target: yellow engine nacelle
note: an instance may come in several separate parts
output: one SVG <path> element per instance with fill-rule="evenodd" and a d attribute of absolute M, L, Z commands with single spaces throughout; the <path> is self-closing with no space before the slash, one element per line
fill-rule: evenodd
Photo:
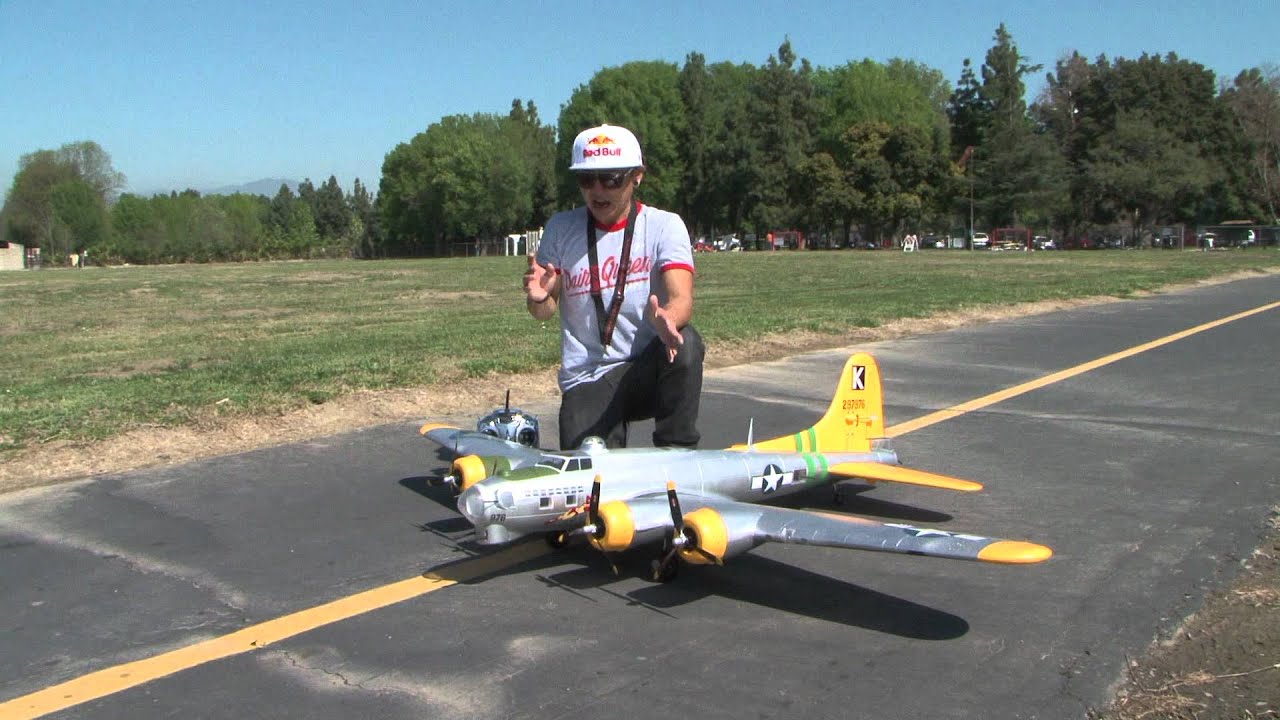
<path fill-rule="evenodd" d="M 589 536 L 589 541 L 593 547 L 606 552 L 619 552 L 635 545 L 659 540 L 665 533 L 670 531 L 671 523 L 670 515 L 666 508 L 645 506 L 638 512 L 624 501 L 617 500 L 603 503 L 599 509 L 596 531 Z"/>
<path fill-rule="evenodd" d="M 488 473 L 482 458 L 476 455 L 467 455 L 455 459 L 451 467 L 451 474 L 454 479 L 454 487 L 457 494 L 464 491 L 487 477 Z"/>
<path fill-rule="evenodd" d="M 730 534 L 725 520 L 720 513 L 709 507 L 703 507 L 684 515 L 685 535 L 689 542 L 678 551 L 681 559 L 691 564 L 715 564 L 722 565 L 730 550 Z"/>

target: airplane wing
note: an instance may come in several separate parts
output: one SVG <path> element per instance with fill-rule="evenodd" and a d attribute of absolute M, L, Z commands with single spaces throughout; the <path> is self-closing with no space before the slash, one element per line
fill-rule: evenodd
<path fill-rule="evenodd" d="M 542 453 L 537 449 L 529 447 L 474 430 L 469 431 L 453 426 L 435 423 L 429 423 L 422 426 L 419 431 L 422 436 L 438 444 L 456 456 L 475 455 L 487 457 L 504 457 L 533 464 L 539 459 Z"/>
<path fill-rule="evenodd" d="M 872 482 L 885 481 L 917 485 L 968 492 L 981 490 L 983 487 L 980 483 L 895 465 L 861 462 L 846 462 L 831 464 L 828 473 L 844 477 L 865 479 Z"/>
<path fill-rule="evenodd" d="M 695 496 L 681 496 L 682 506 L 696 508 L 684 515 L 686 529 L 692 528 L 700 552 L 681 552 L 687 561 L 700 562 L 699 554 L 718 562 L 767 542 L 815 545 L 1010 564 L 1038 563 L 1052 556 L 1051 548 L 1030 542 L 1000 539 L 892 523 L 883 523 L 859 517 L 750 504 Z M 642 502 L 659 503 L 661 499 L 653 498 Z"/>

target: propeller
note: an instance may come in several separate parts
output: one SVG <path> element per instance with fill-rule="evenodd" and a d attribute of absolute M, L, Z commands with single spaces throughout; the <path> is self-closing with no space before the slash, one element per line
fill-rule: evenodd
<path fill-rule="evenodd" d="M 599 539 L 604 537 L 605 528 L 599 513 L 602 478 L 601 474 L 595 474 L 590 495 L 587 502 L 587 524 L 580 530 L 590 538 Z M 615 576 L 619 575 L 619 569 L 608 552 L 601 549 L 602 556 L 604 556 Z"/>
<path fill-rule="evenodd" d="M 672 533 L 668 542 L 669 548 L 666 554 L 652 563 L 652 579 L 658 582 L 664 582 L 674 578 L 676 566 L 672 564 L 681 548 L 688 548 L 702 556 L 712 563 L 718 565 L 722 564 L 719 558 L 699 547 L 691 532 L 686 532 L 683 514 L 681 510 L 674 481 L 667 482 L 667 494 L 672 520 Z"/>
<path fill-rule="evenodd" d="M 450 472 L 440 477 L 435 484 L 440 485 L 446 485 L 450 487 L 454 496 L 460 495 L 461 491 L 461 477 L 454 474 L 452 463 L 450 466 Z M 452 456 L 456 459 L 459 455 L 459 448 L 460 432 L 456 432 L 454 436 L 454 440 Z"/>

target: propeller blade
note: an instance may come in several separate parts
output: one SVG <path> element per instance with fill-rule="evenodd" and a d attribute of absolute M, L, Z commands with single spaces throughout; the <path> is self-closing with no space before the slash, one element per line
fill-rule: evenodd
<path fill-rule="evenodd" d="M 601 490 L 602 476 L 598 473 L 594 478 L 591 493 L 588 502 L 587 513 L 588 511 L 588 523 L 598 528 L 600 517 L 598 512 Z"/>
<path fill-rule="evenodd" d="M 667 494 L 672 520 L 672 533 L 668 544 L 670 549 L 660 558 L 654 561 L 652 568 L 652 576 L 655 581 L 663 581 L 663 578 L 670 578 L 667 569 L 675 559 L 678 552 L 686 543 L 687 539 L 684 533 L 684 522 L 674 481 L 669 480 L 667 484 Z"/>
<path fill-rule="evenodd" d="M 676 533 L 682 533 L 683 527 L 683 515 L 681 511 L 675 487 L 674 481 L 669 480 L 667 484 L 667 494 L 672 517 L 673 527 Z"/>
<path fill-rule="evenodd" d="M 590 495 L 587 501 L 588 527 L 592 536 L 598 538 L 603 538 L 604 530 L 599 513 L 602 479 L 601 474 L 595 474 Z M 610 568 L 615 576 L 620 576 L 619 568 L 608 551 L 601 550 L 601 553 L 609 564 Z"/>
<path fill-rule="evenodd" d="M 712 564 L 719 566 L 723 566 L 723 562 L 720 558 L 696 545 L 692 546 L 693 551 L 700 555 Z"/>

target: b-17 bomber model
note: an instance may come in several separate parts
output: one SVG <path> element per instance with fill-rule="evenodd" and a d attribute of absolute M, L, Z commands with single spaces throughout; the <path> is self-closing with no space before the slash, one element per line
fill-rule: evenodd
<path fill-rule="evenodd" d="M 653 579 L 664 582 L 674 578 L 680 563 L 718 565 L 766 542 L 807 544 L 1009 564 L 1041 563 L 1052 555 L 1051 549 L 1040 544 L 880 522 L 855 516 L 776 507 L 768 501 L 847 480 L 904 483 L 965 492 L 982 489 L 978 483 L 901 466 L 885 435 L 880 370 L 871 354 L 855 353 L 846 362 L 834 397 L 825 415 L 811 429 L 755 443 L 749 435 L 745 444 L 717 450 L 673 448 L 609 449 L 593 437 L 571 452 L 539 450 L 479 432 L 428 422 L 419 433 L 457 455 L 444 482 L 456 489 L 460 513 L 474 526 L 477 542 L 487 545 L 508 543 L 531 534 L 543 534 L 558 548 L 579 534 L 606 554 L 647 545 L 659 548 L 652 565 Z"/>

